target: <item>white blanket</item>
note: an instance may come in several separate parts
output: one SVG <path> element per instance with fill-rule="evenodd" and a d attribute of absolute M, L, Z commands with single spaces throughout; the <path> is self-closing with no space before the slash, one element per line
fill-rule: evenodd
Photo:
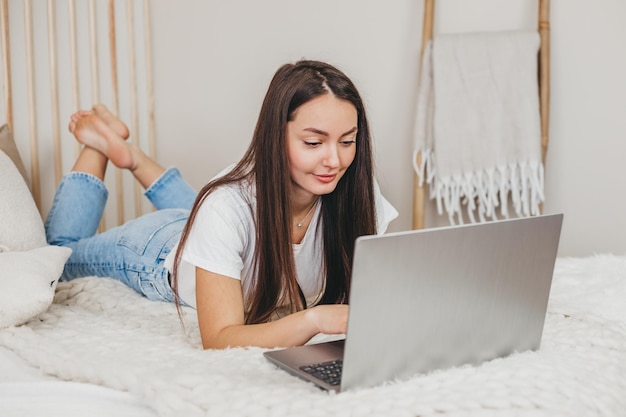
<path fill-rule="evenodd" d="M 626 405 L 626 257 L 606 256 L 588 258 L 558 259 L 541 349 L 536 352 L 524 352 L 483 364 L 439 371 L 376 387 L 337 394 L 322 391 L 276 368 L 263 358 L 260 348 L 201 351 L 194 312 L 185 309 L 186 332 L 182 332 L 174 305 L 148 301 L 117 282 L 109 279 L 87 278 L 59 284 L 55 301 L 50 310 L 22 326 L 0 330 L 0 343 L 48 374 L 60 379 L 101 385 L 134 394 L 149 403 L 160 416 L 325 416 L 329 415 L 386 416 L 444 415 L 449 416 L 497 416 L 623 415 Z"/>
<path fill-rule="evenodd" d="M 497 217 L 496 207 L 500 207 L 500 216 L 508 218 L 509 210 L 507 202 L 511 198 L 516 216 L 538 215 L 540 204 L 543 200 L 543 176 L 537 71 L 537 57 L 539 38 L 537 32 L 492 32 L 484 33 L 441 35 L 428 43 L 424 51 L 418 95 L 415 144 L 415 168 L 422 182 L 426 181 L 430 186 L 431 198 L 436 199 L 439 215 L 446 211 L 452 224 L 456 219 L 463 224 L 463 204 L 470 221 L 476 221 L 476 211 L 480 221 Z M 416 154 L 421 153 L 421 165 L 417 164 Z"/>

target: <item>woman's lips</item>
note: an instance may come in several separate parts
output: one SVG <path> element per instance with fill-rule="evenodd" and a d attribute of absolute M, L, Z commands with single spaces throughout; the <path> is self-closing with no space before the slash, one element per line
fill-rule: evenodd
<path fill-rule="evenodd" d="M 314 175 L 319 181 L 324 183 L 328 183 L 332 182 L 336 178 L 337 174 L 324 174 L 320 175 L 318 174 L 314 174 Z"/>

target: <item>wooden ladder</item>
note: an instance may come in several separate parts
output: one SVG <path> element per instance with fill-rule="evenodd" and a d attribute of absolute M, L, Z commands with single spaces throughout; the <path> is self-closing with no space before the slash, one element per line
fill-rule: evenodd
<path fill-rule="evenodd" d="M 549 65 L 550 51 L 550 31 L 549 18 L 550 0 L 539 0 L 538 26 L 538 30 L 540 37 L 540 44 L 538 64 L 538 79 L 540 106 L 542 163 L 545 163 L 548 145 L 549 115 L 549 103 L 550 99 L 549 88 L 549 83 L 550 69 Z M 426 199 L 424 182 L 420 183 L 420 178 L 414 171 L 413 215 L 412 220 L 412 229 L 424 229 L 425 205 Z M 433 38 L 434 14 L 434 0 L 424 0 L 424 13 L 421 52 L 420 61 L 420 71 L 423 66 L 423 56 L 426 44 Z M 416 157 L 417 159 L 417 166 L 421 166 L 421 155 L 419 152 Z"/>

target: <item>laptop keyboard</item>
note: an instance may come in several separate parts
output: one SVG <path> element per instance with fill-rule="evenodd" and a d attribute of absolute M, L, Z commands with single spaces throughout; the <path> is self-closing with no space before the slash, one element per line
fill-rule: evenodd
<path fill-rule="evenodd" d="M 339 360 L 330 361 L 311 365 L 307 365 L 300 367 L 301 370 L 323 381 L 332 386 L 336 386 L 340 384 L 343 360 L 339 359 Z"/>

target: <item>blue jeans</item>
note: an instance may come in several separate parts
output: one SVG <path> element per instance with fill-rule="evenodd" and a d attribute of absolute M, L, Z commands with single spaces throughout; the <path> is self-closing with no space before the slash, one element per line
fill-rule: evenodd
<path fill-rule="evenodd" d="M 157 210 L 96 235 L 109 193 L 103 182 L 95 176 L 86 173 L 72 172 L 63 177 L 55 195 L 54 201 L 45 223 L 48 244 L 68 247 L 74 250 L 66 263 L 61 279 L 63 281 L 89 276 L 111 277 L 120 281 L 151 300 L 173 301 L 175 297 L 169 283 L 169 273 L 163 264 L 165 259 L 179 239 L 197 193 L 184 181 L 176 168 L 168 168 L 144 193 Z"/>

